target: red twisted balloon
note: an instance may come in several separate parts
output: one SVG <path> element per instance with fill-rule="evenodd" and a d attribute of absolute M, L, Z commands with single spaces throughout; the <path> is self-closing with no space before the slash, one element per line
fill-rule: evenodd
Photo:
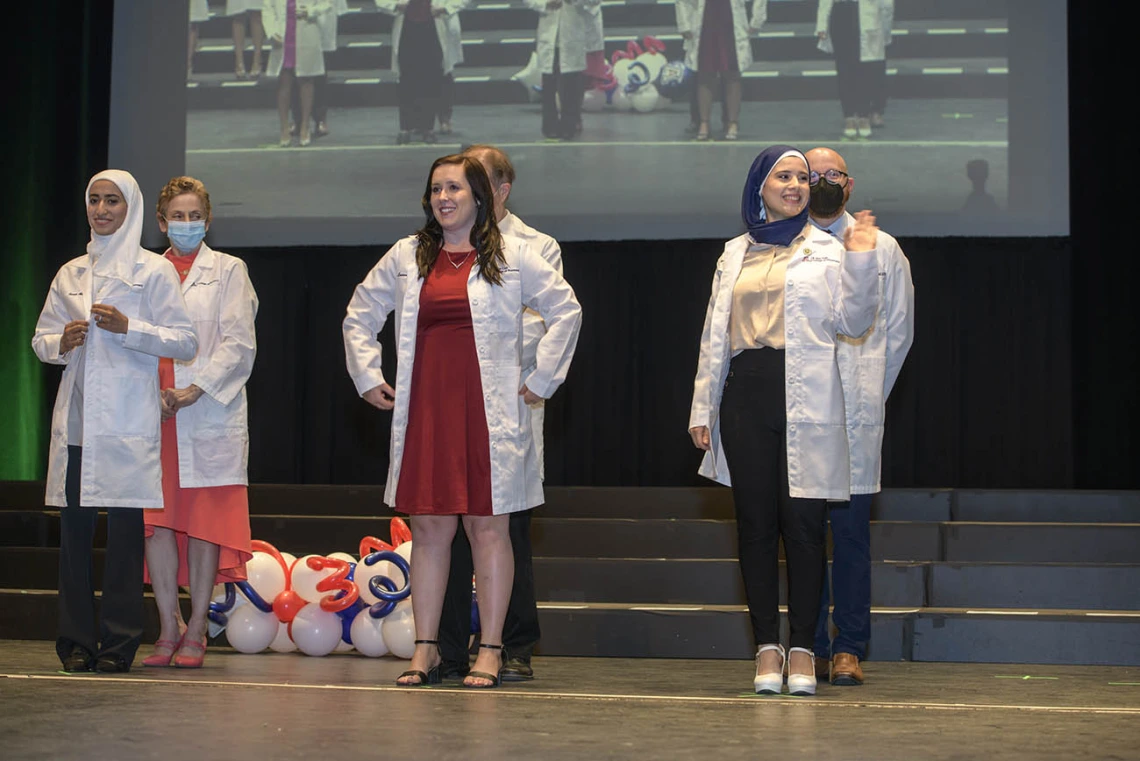
<path fill-rule="evenodd" d="M 322 598 L 320 602 L 321 608 L 326 611 L 336 613 L 352 606 L 358 600 L 359 592 L 354 582 L 347 579 L 350 569 L 349 563 L 341 559 L 316 556 L 307 558 L 307 564 L 310 569 L 318 571 L 330 568 L 335 569 L 334 573 L 318 582 L 316 589 L 320 592 L 335 592 L 344 594 L 331 594 Z"/>

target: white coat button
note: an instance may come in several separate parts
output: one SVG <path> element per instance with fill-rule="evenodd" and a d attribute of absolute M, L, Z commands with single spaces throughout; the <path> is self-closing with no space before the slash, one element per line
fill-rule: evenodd
<path fill-rule="evenodd" d="M 796 429 L 796 427 L 794 424 L 790 424 L 792 425 L 789 425 L 789 431 L 793 431 L 793 433 Z"/>
<path fill-rule="evenodd" d="M 479 303 L 478 299 L 473 299 L 472 302 L 473 305 L 478 305 Z"/>
<path fill-rule="evenodd" d="M 795 281 L 793 280 L 788 280 L 787 283 L 788 286 L 793 286 L 795 285 Z"/>

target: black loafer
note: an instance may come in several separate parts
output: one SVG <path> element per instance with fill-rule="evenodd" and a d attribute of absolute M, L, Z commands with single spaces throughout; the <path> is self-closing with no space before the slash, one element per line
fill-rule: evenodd
<path fill-rule="evenodd" d="M 96 660 L 94 670 L 99 673 L 126 673 L 130 671 L 130 665 L 120 657 L 108 654 L 98 656 Z"/>
<path fill-rule="evenodd" d="M 91 654 L 82 648 L 76 646 L 67 657 L 63 659 L 62 670 L 68 673 L 79 673 L 92 671 L 92 661 Z"/>
<path fill-rule="evenodd" d="M 503 682 L 514 681 L 528 681 L 534 679 L 534 673 L 529 659 L 525 659 L 518 657 L 510 657 L 503 666 L 501 672 L 501 678 Z"/>

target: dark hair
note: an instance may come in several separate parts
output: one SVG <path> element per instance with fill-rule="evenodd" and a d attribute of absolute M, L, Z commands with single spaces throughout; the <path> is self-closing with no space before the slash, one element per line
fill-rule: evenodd
<path fill-rule="evenodd" d="M 476 216 L 470 235 L 470 242 L 476 253 L 475 263 L 485 281 L 494 284 L 501 284 L 501 267 L 505 260 L 502 252 L 503 242 L 494 215 L 494 202 L 492 186 L 485 171 L 479 162 L 465 155 L 453 154 L 436 159 L 431 166 L 421 204 L 426 216 L 425 225 L 415 233 L 418 240 L 416 252 L 417 267 L 421 278 L 425 278 L 431 271 L 443 246 L 443 231 L 432 210 L 431 203 L 432 178 L 437 168 L 444 165 L 458 165 L 463 166 L 466 179 L 476 203 Z"/>

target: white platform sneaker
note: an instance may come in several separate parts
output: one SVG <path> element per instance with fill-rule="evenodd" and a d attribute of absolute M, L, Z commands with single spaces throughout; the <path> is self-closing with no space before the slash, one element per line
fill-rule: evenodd
<path fill-rule="evenodd" d="M 760 657 L 762 653 L 773 650 L 778 651 L 781 657 L 780 671 L 759 674 L 758 672 L 754 679 L 755 694 L 777 695 L 782 692 L 784 678 L 783 674 L 787 659 L 785 650 L 781 644 L 767 644 L 759 647 L 756 654 L 757 671 L 759 669 Z"/>
<path fill-rule="evenodd" d="M 789 694 L 797 696 L 808 696 L 816 694 L 817 680 L 814 671 L 814 653 L 808 649 L 797 647 L 790 648 L 790 653 L 800 652 L 808 655 L 812 660 L 812 667 L 809 673 L 805 674 L 794 674 L 789 672 L 787 679 Z"/>

